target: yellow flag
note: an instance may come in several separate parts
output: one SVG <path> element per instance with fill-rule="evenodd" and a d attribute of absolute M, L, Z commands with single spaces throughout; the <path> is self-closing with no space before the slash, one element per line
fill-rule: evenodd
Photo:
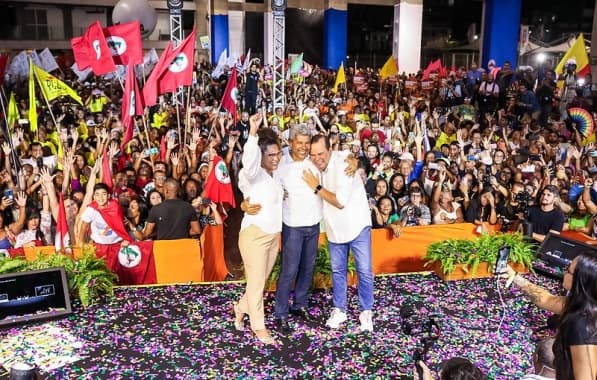
<path fill-rule="evenodd" d="M 37 66 L 33 64 L 33 69 L 37 78 L 40 87 L 46 100 L 50 101 L 58 97 L 63 96 L 68 96 L 70 97 L 82 105 L 82 101 L 79 95 L 75 91 L 60 80 Z"/>
<path fill-rule="evenodd" d="M 11 94 L 8 107 L 8 122 L 9 128 L 14 128 L 14 123 L 18 120 L 20 115 L 13 91 Z"/>
<path fill-rule="evenodd" d="M 588 56 L 585 45 L 584 40 L 583 34 L 581 32 L 577 39 L 563 57 L 556 67 L 555 71 L 557 75 L 561 75 L 565 70 L 565 66 L 567 61 L 571 59 L 575 60 L 577 68 L 576 73 L 579 75 L 583 76 L 590 73 L 590 68 Z M 563 82 L 560 81 L 558 85 L 560 88 L 563 86 Z"/>
<path fill-rule="evenodd" d="M 397 74 L 398 70 L 396 62 L 393 56 L 390 56 L 383 66 L 380 71 L 380 80 L 382 81 L 386 78 Z"/>
<path fill-rule="evenodd" d="M 29 110 L 28 115 L 30 127 L 30 132 L 37 132 L 37 112 L 35 92 L 35 86 L 33 70 L 33 64 L 30 58 L 29 63 Z"/>
<path fill-rule="evenodd" d="M 337 75 L 335 81 L 334 88 L 334 92 L 337 92 L 339 84 L 347 82 L 346 81 L 345 74 L 343 64 L 343 62 L 342 62 L 338 70 Z"/>

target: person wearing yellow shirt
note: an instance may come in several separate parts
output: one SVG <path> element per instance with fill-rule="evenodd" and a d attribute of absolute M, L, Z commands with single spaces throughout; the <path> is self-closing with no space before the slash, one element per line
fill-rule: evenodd
<path fill-rule="evenodd" d="M 270 116 L 268 120 L 271 126 L 273 124 L 272 119 L 277 118 L 278 122 L 277 126 L 280 131 L 283 131 L 285 128 L 286 121 L 283 114 L 283 110 L 280 106 L 275 109 L 275 114 Z"/>
<path fill-rule="evenodd" d="M 455 127 L 452 122 L 446 122 L 442 131 L 440 135 L 437 140 L 434 148 L 439 151 L 444 144 L 449 145 L 452 141 L 457 141 L 457 137 Z"/>
<path fill-rule="evenodd" d="M 106 104 L 110 103 L 110 99 L 98 89 L 94 89 L 92 92 L 92 96 L 88 98 L 85 103 L 91 113 L 101 113 L 106 105 Z"/>
<path fill-rule="evenodd" d="M 154 113 L 153 116 L 152 127 L 158 129 L 163 126 L 168 126 L 169 116 L 169 115 L 167 111 L 164 107 L 160 107 L 159 111 Z"/>
<path fill-rule="evenodd" d="M 353 132 L 352 128 L 348 125 L 347 121 L 347 117 L 345 112 L 340 112 L 338 113 L 339 117 L 339 121 L 334 124 L 338 127 L 339 133 L 351 133 Z"/>

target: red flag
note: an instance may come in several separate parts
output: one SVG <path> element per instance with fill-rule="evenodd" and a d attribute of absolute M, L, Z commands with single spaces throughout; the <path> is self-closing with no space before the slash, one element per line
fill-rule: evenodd
<path fill-rule="evenodd" d="M 0 55 L 0 85 L 2 85 L 4 80 L 4 76 L 6 69 L 8 65 L 8 55 Z"/>
<path fill-rule="evenodd" d="M 236 67 L 233 68 L 221 101 L 221 107 L 227 110 L 233 117 L 236 121 L 237 115 L 238 94 L 237 81 L 237 74 Z"/>
<path fill-rule="evenodd" d="M 424 70 L 423 75 L 423 79 L 427 79 L 432 72 L 438 70 L 442 71 L 441 70 L 442 68 L 441 59 L 437 59 L 437 60 L 430 62 L 426 69 Z"/>
<path fill-rule="evenodd" d="M 103 184 L 104 182 L 112 192 L 113 185 L 112 176 L 112 163 L 106 148 L 105 147 L 102 159 Z"/>
<path fill-rule="evenodd" d="M 112 56 L 99 21 L 94 22 L 96 23 L 91 24 L 82 37 L 75 38 L 71 39 L 71 44 L 78 67 L 81 71 L 90 66 L 96 75 L 101 75 L 116 71 L 116 68 Z"/>
<path fill-rule="evenodd" d="M 59 203 L 58 216 L 56 221 L 55 240 L 55 246 L 56 252 L 62 252 L 70 249 L 70 238 L 65 209 L 64 202 L 64 197 L 61 191 L 59 194 Z"/>
<path fill-rule="evenodd" d="M 98 211 L 106 223 L 110 231 L 107 231 L 107 233 L 114 233 L 118 236 L 127 241 L 131 241 L 132 239 L 124 225 L 124 217 L 121 206 L 116 199 L 109 199 L 106 205 L 100 208 L 96 201 L 92 201 L 88 206 Z"/>
<path fill-rule="evenodd" d="M 447 69 L 446 67 L 442 65 L 440 69 L 439 74 L 440 78 L 446 78 L 448 76 Z"/>
<path fill-rule="evenodd" d="M 160 161 L 166 161 L 167 146 L 166 137 L 164 134 L 161 138 L 160 143 Z"/>
<path fill-rule="evenodd" d="M 117 264 L 114 270 L 118 276 L 120 286 L 122 285 L 156 284 L 157 278 L 155 264 L 153 253 L 153 241 L 138 241 L 128 245 L 127 247 L 121 247 L 118 253 Z"/>
<path fill-rule="evenodd" d="M 157 104 L 158 90 L 158 79 L 168 67 L 167 61 L 169 56 L 172 54 L 172 45 L 169 41 L 166 47 L 155 66 L 153 70 L 147 79 L 145 85 L 143 89 L 143 95 L 144 101 L 146 106 L 152 106 Z"/>
<path fill-rule="evenodd" d="M 215 156 L 212 169 L 208 175 L 205 186 L 204 191 L 206 197 L 217 203 L 221 202 L 230 204 L 234 209 L 235 205 L 235 200 L 233 192 L 229 173 L 226 164 L 219 156 Z"/>
<path fill-rule="evenodd" d="M 134 21 L 126 23 L 112 26 L 102 29 L 108 46 L 110 50 L 115 64 L 126 65 L 130 63 L 135 64 L 139 64 L 143 63 L 143 55 L 141 37 L 141 29 L 139 21 Z"/>
<path fill-rule="evenodd" d="M 161 94 L 167 92 L 175 92 L 178 87 L 183 86 L 192 86 L 194 62 L 195 34 L 195 28 L 189 35 L 172 53 L 167 61 L 168 65 L 159 79 L 158 88 L 158 93 Z"/>
<path fill-rule="evenodd" d="M 134 115 L 142 115 L 144 110 L 143 99 L 139 89 L 135 74 L 134 65 L 131 61 L 127 70 L 127 74 L 122 102 L 122 124 L 125 130 L 125 133 L 122 141 L 121 148 L 124 152 L 124 146 L 132 139 L 135 123 Z"/>

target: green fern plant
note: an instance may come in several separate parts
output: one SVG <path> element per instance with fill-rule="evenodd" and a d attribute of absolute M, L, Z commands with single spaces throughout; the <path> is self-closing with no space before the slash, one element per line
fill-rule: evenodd
<path fill-rule="evenodd" d="M 535 253 L 534 246 L 526 240 L 522 234 L 518 233 L 512 234 L 482 234 L 479 238 L 468 240 L 462 239 L 458 240 L 454 239 L 447 240 L 434 243 L 429 246 L 424 257 L 426 267 L 438 262 L 444 274 L 450 274 L 456 269 L 456 265 L 463 265 L 463 269 L 466 273 L 470 270 L 475 274 L 481 262 L 492 263 L 496 262 L 499 249 L 505 246 L 511 247 L 509 261 L 514 263 L 521 264 L 532 270 L 532 262 L 535 257 Z"/>

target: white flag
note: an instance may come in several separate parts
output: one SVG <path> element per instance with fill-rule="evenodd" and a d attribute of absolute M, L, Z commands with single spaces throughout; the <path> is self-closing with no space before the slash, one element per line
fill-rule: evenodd
<path fill-rule="evenodd" d="M 140 78 L 148 76 L 159 59 L 159 57 L 155 48 L 154 47 L 144 55 L 143 65 L 137 65 L 135 69 L 136 75 L 139 79 Z"/>
<path fill-rule="evenodd" d="M 218 60 L 218 63 L 216 67 L 211 74 L 212 78 L 217 78 L 221 76 L 224 72 L 224 66 L 226 65 L 227 57 L 227 49 L 224 49 L 221 53 Z"/>
<path fill-rule="evenodd" d="M 249 68 L 250 63 L 251 59 L 251 49 L 249 48 L 244 60 L 243 64 L 239 72 L 241 74 L 245 73 Z"/>
<path fill-rule="evenodd" d="M 14 76 L 21 77 L 28 77 L 29 71 L 28 57 L 26 52 L 23 50 L 12 59 L 7 71 L 7 74 Z"/>
<path fill-rule="evenodd" d="M 38 54 L 41 65 L 39 66 L 46 71 L 49 72 L 59 69 L 59 67 L 54 57 L 48 48 L 46 48 L 41 52 Z"/>
<path fill-rule="evenodd" d="M 91 67 L 88 68 L 84 70 L 79 70 L 79 69 L 76 62 L 71 66 L 72 71 L 77 75 L 79 81 L 82 82 L 86 80 L 92 72 L 92 71 Z"/>

